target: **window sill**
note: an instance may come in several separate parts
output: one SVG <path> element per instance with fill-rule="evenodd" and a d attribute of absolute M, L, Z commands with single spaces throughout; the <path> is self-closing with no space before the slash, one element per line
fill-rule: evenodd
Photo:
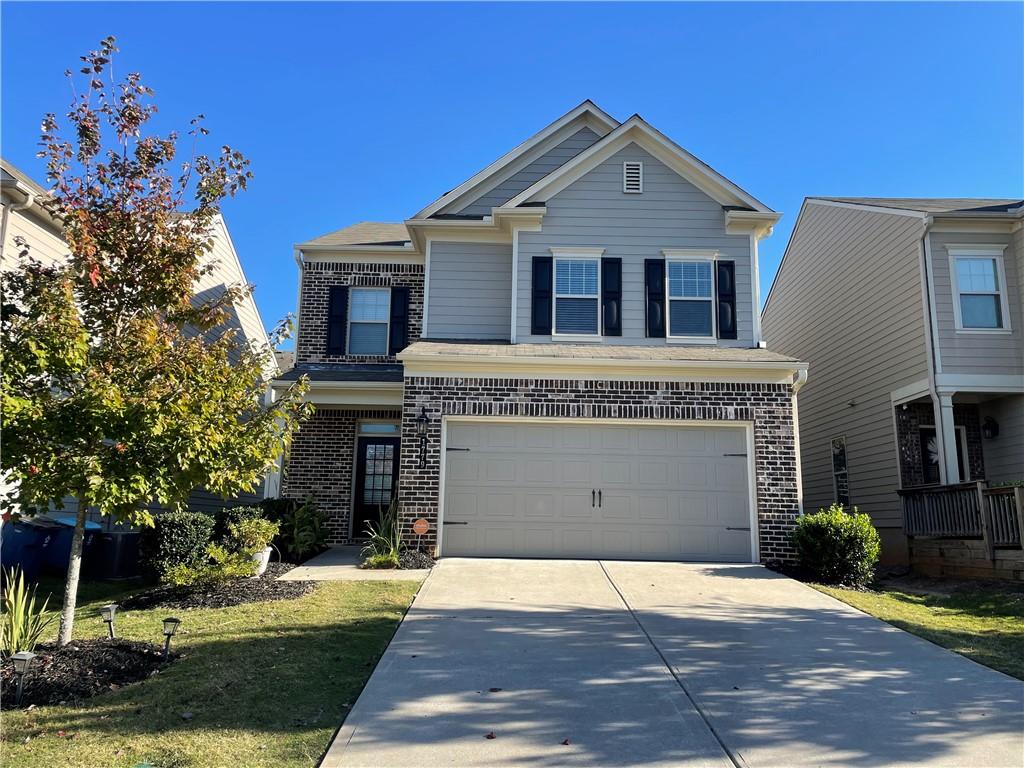
<path fill-rule="evenodd" d="M 1009 335 L 1013 333 L 1012 328 L 956 328 L 955 330 L 957 334 L 969 334 L 967 335 L 980 334 Z"/>
<path fill-rule="evenodd" d="M 550 339 L 554 342 L 578 342 L 601 343 L 604 337 L 600 335 L 588 334 L 552 334 Z"/>
<path fill-rule="evenodd" d="M 719 340 L 713 337 L 666 337 L 666 344 L 689 345 L 717 345 Z"/>

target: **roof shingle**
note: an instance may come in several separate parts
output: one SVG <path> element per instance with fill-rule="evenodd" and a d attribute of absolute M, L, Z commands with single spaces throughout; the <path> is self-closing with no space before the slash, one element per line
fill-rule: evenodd
<path fill-rule="evenodd" d="M 402 245 L 410 240 L 407 228 L 404 223 L 374 222 L 359 222 L 359 223 L 328 233 L 303 243 L 299 246 L 391 245 Z"/>

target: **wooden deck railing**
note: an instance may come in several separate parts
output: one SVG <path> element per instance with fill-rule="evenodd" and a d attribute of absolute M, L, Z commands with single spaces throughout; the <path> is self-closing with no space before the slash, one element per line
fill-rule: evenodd
<path fill-rule="evenodd" d="M 1017 487 L 988 488 L 983 481 L 950 485 L 933 485 L 904 488 L 899 491 L 902 501 L 906 535 L 941 538 L 979 538 L 984 540 L 991 556 L 995 547 L 1021 547 L 1024 540 L 1024 489 Z"/>

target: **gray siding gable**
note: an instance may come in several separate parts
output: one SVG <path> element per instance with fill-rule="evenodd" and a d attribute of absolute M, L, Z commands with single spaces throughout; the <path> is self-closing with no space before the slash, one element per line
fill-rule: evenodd
<path fill-rule="evenodd" d="M 490 215 L 492 208 L 503 204 L 535 183 L 596 142 L 601 137 L 588 127 L 584 127 L 514 174 L 496 186 L 484 192 L 476 199 L 457 212 L 466 215 Z"/>
<path fill-rule="evenodd" d="M 738 328 L 737 340 L 719 340 L 719 346 L 753 347 L 753 327 L 750 236 L 725 234 L 725 212 L 719 203 L 634 143 L 628 145 L 546 201 L 547 209 L 541 232 L 520 232 L 518 257 L 517 342 L 545 342 L 551 337 L 530 335 L 532 257 L 551 255 L 551 247 L 604 247 L 606 257 L 622 257 L 622 336 L 603 339 L 603 344 L 664 345 L 667 340 L 645 338 L 644 259 L 662 257 L 662 250 L 677 248 L 716 249 L 722 259 L 735 260 Z M 622 191 L 622 162 L 634 160 L 644 162 L 644 191 L 640 194 L 627 194 Z"/>
<path fill-rule="evenodd" d="M 430 241 L 427 325 L 425 337 L 437 339 L 482 339 L 509 340 L 511 327 L 512 263 L 512 246 L 508 244 Z"/>

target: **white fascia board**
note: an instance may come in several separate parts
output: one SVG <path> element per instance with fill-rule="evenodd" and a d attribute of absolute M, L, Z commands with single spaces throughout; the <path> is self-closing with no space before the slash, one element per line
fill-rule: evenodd
<path fill-rule="evenodd" d="M 613 130 L 619 123 L 592 102 L 587 100 L 555 121 L 536 133 L 454 189 L 434 201 L 416 214 L 415 219 L 427 218 L 457 204 L 477 187 L 502 171 L 505 167 L 530 154 L 541 144 L 561 130 L 583 116 L 590 127 L 603 128 L 605 133 Z"/>
<path fill-rule="evenodd" d="M 588 358 L 554 358 L 511 356 L 425 355 L 407 355 L 400 353 L 399 358 L 405 366 L 405 376 L 532 378 L 562 379 L 615 380 L 705 381 L 793 384 L 795 378 L 806 378 L 807 364 L 802 362 L 771 362 L 635 360 Z"/>
<path fill-rule="evenodd" d="M 725 220 L 727 234 L 753 234 L 760 239 L 771 235 L 774 225 L 782 218 L 783 214 L 778 212 L 769 213 L 753 211 L 731 211 L 726 211 Z"/>
<path fill-rule="evenodd" d="M 560 191 L 631 143 L 635 143 L 723 205 L 741 205 L 763 213 L 775 213 L 766 206 L 655 129 L 638 116 L 633 116 L 610 133 L 506 203 L 505 207 L 514 207 L 529 202 L 543 201 Z"/>
<path fill-rule="evenodd" d="M 1024 375 L 1000 374 L 962 374 L 940 373 L 935 376 L 937 392 L 941 395 L 952 395 L 956 393 L 1024 393 Z"/>
<path fill-rule="evenodd" d="M 424 254 L 411 246 L 319 246 L 301 249 L 307 262 L 364 263 L 424 264 Z"/>

